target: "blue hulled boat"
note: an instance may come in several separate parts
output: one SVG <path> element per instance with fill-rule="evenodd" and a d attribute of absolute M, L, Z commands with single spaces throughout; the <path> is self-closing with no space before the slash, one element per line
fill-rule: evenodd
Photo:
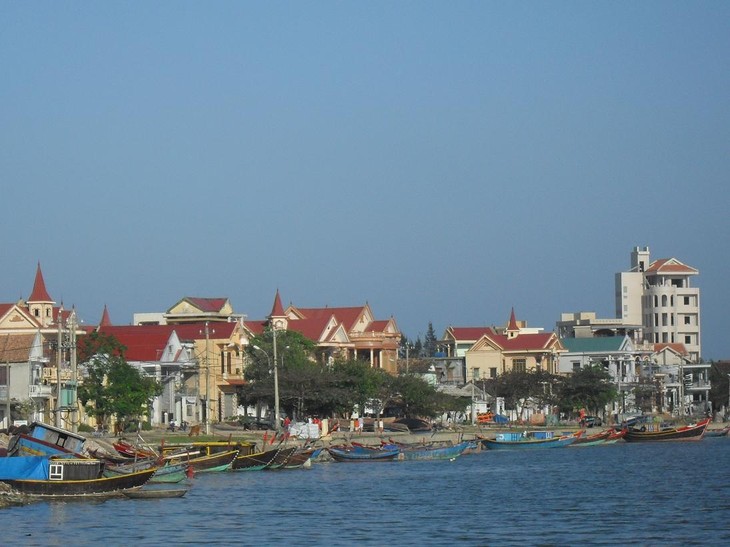
<path fill-rule="evenodd" d="M 520 433 L 508 433 L 498 434 L 495 439 L 482 439 L 481 441 L 484 447 L 492 450 L 499 449 L 520 449 L 553 448 L 566 447 L 576 442 L 582 434 L 582 430 L 572 434 L 556 436 L 551 432 L 526 432 Z"/>

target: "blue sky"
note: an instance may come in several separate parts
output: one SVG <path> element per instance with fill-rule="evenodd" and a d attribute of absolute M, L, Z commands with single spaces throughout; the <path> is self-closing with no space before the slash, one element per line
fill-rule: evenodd
<path fill-rule="evenodd" d="M 0 233 L 4 233 L 0 302 L 29 296 L 37 261 L 41 263 L 50 295 L 75 307 L 87 323 L 97 322 L 106 303 L 115 324 L 129 324 L 135 311 L 164 311 L 184 296 L 229 297 L 236 311 L 258 319 L 269 314 L 277 287 L 286 306 L 349 306 L 369 303 L 378 319 L 393 316 L 407 337 L 423 336 L 430 321 L 439 335 L 448 327 L 504 324 L 513 305 L 519 318 L 551 331 L 561 312 L 587 310 L 613 317 L 614 273 L 627 268 L 632 247 L 649 245 L 653 258 L 674 257 L 700 270 L 704 358 L 730 358 L 730 338 L 724 333 L 730 297 L 725 276 L 730 248 L 726 190 L 730 168 L 730 2 L 116 2 L 1 2 L 0 7 Z"/>

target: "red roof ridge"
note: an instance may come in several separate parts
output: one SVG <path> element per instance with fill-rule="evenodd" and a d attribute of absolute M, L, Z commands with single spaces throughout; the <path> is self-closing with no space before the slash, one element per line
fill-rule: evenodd
<path fill-rule="evenodd" d="M 283 317 L 286 315 L 283 308 L 278 288 L 277 287 L 275 298 L 270 317 Z"/>
<path fill-rule="evenodd" d="M 105 303 L 101 320 L 99 324 L 100 327 L 105 326 L 112 326 L 112 322 L 111 322 L 107 307 Z"/>
<path fill-rule="evenodd" d="M 512 331 L 519 331 L 519 327 L 516 320 L 515 314 L 514 307 L 512 307 L 511 313 L 508 325 L 507 330 Z"/>

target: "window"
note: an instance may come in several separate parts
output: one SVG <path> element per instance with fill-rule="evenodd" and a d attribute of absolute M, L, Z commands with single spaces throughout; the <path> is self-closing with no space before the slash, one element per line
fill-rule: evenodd
<path fill-rule="evenodd" d="M 667 305 L 667 295 L 662 295 L 662 307 L 666 307 Z"/>
<path fill-rule="evenodd" d="M 49 464 L 49 480 L 63 480 L 63 464 Z"/>
<path fill-rule="evenodd" d="M 579 361 L 573 361 L 572 364 L 572 368 L 574 373 L 580 371 L 581 366 Z"/>
<path fill-rule="evenodd" d="M 513 371 L 516 372 L 526 372 L 526 359 L 513 359 Z"/>
<path fill-rule="evenodd" d="M 684 343 L 687 344 L 692 344 L 692 338 L 690 335 L 686 335 L 684 338 Z"/>
<path fill-rule="evenodd" d="M 690 298 L 689 296 L 685 296 L 684 298 L 683 296 L 683 302 L 685 306 L 689 306 L 690 304 Z"/>
<path fill-rule="evenodd" d="M 478 368 L 473 368 L 472 373 L 472 377 L 475 381 L 476 380 L 480 378 L 480 369 Z"/>
<path fill-rule="evenodd" d="M 689 325 L 691 324 L 691 320 L 690 316 L 684 316 L 684 323 L 685 325 Z"/>
<path fill-rule="evenodd" d="M 489 369 L 490 373 L 490 378 L 496 378 L 497 376 L 497 369 L 496 367 L 492 367 Z"/>

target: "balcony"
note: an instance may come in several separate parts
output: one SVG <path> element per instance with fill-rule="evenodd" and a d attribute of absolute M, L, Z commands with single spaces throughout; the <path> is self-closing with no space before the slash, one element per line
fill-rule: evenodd
<path fill-rule="evenodd" d="M 53 395 L 53 386 L 47 385 L 29 385 L 29 397 L 34 398 L 51 398 Z"/>
<path fill-rule="evenodd" d="M 57 369 L 54 367 L 44 367 L 42 376 L 43 380 L 53 382 L 55 383 L 58 377 L 57 374 Z M 62 383 L 72 380 L 72 373 L 71 369 L 61 368 L 60 373 Z"/>

